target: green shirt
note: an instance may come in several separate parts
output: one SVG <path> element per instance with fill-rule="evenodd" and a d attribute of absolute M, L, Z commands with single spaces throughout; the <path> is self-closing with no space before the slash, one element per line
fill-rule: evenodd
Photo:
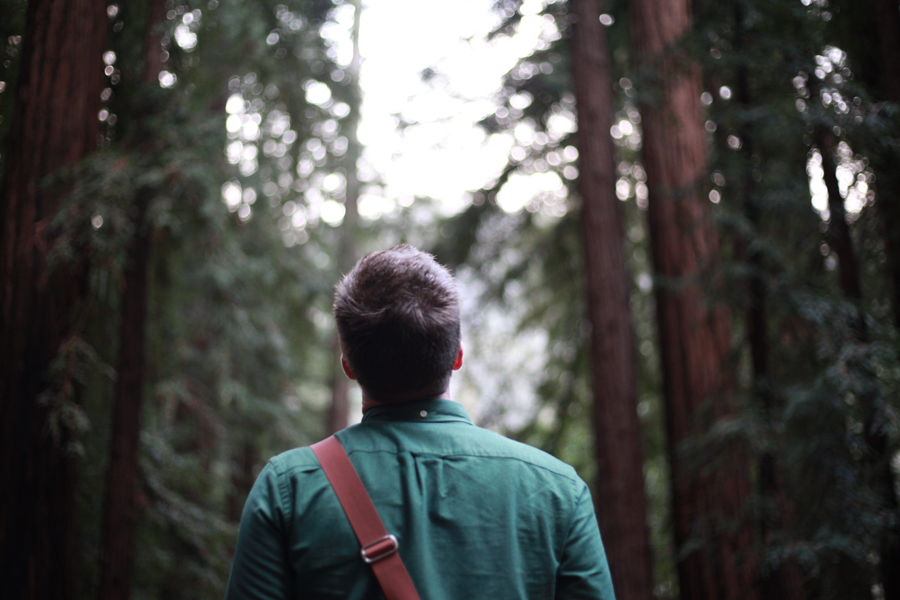
<path fill-rule="evenodd" d="M 430 400 L 371 408 L 360 423 L 337 434 L 366 487 L 389 533 L 397 535 L 400 553 L 422 600 L 589 599 L 614 600 L 612 584 L 588 488 L 571 467 L 543 452 L 473 425 L 461 404 L 446 400 Z M 359 545 L 338 501 L 310 448 L 303 447 L 275 456 L 258 477 L 245 506 L 226 599 L 373 599 L 384 598 L 369 566 L 361 558 Z"/>

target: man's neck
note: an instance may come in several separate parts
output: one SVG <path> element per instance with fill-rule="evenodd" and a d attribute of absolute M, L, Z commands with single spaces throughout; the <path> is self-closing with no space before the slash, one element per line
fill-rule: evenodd
<path fill-rule="evenodd" d="M 450 399 L 448 388 L 443 391 L 438 393 L 430 392 L 412 392 L 399 397 L 390 401 L 379 401 L 372 398 L 363 389 L 362 402 L 362 411 L 364 415 L 368 410 L 377 406 L 395 405 L 418 401 L 438 398 L 445 399 Z"/>

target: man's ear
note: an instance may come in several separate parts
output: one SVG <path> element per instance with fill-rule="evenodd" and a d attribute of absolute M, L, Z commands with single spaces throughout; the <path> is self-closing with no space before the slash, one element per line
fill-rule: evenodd
<path fill-rule="evenodd" d="M 463 350 L 462 343 L 460 343 L 458 354 L 453 365 L 453 370 L 458 370 L 462 367 L 463 361 Z"/>
<path fill-rule="evenodd" d="M 340 359 L 343 370 L 347 377 L 352 380 L 356 380 L 356 377 L 343 354 L 342 354 Z"/>

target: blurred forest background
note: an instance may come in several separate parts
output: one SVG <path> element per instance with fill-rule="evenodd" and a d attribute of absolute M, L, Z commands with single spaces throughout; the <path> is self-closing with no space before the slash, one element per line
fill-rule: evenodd
<path fill-rule="evenodd" d="M 900 4 L 890 0 L 494 0 L 491 45 L 532 31 L 533 48 L 508 71 L 479 119 L 483 139 L 508 143 L 507 163 L 452 212 L 429 196 L 395 201 L 379 212 L 364 203 L 387 195 L 381 176 L 365 161 L 358 133 L 361 116 L 360 0 L 140 0 L 115 5 L 97 0 L 1 0 L 0 5 L 0 225 L 0 598 L 207 599 L 223 595 L 242 504 L 261 466 L 275 453 L 316 440 L 358 418 L 358 400 L 339 371 L 330 307 L 334 282 L 365 252 L 409 241 L 453 267 L 466 295 L 463 333 L 468 361 L 453 390 L 479 423 L 544 449 L 575 465 L 591 485 L 619 599 L 900 599 L 900 509 L 898 505 L 900 418 Z M 427 86 L 453 94 L 453 80 L 437 65 L 419 73 Z M 415 132 L 416 117 L 394 114 L 399 132 Z"/>

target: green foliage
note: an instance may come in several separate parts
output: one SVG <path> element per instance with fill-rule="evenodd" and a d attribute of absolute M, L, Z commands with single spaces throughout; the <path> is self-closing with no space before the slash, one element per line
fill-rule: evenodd
<path fill-rule="evenodd" d="M 78 335 L 67 341 L 52 367 L 53 382 L 40 401 L 52 406 L 50 430 L 82 457 L 78 513 L 79 564 L 78 597 L 95 597 L 100 575 L 100 540 L 113 393 L 121 323 L 120 309 L 128 250 L 139 226 L 147 229 L 151 240 L 144 394 L 138 485 L 138 534 L 133 597 L 197 598 L 223 595 L 242 504 L 257 472 L 270 456 L 321 437 L 330 396 L 332 326 L 328 317 L 337 266 L 330 260 L 339 242 L 336 225 L 323 222 L 303 194 L 312 181 L 317 190 L 327 173 L 347 173 L 352 130 L 342 131 L 343 118 L 359 107 L 358 91 L 336 64 L 336 49 L 322 34 L 338 9 L 330 2 L 260 2 L 241 3 L 170 2 L 166 22 L 156 30 L 166 51 L 160 81 L 144 82 L 148 3 L 136 3 L 110 10 L 111 40 L 102 150 L 74 168 L 54 175 L 43 185 L 64 184 L 72 190 L 49 225 L 58 235 L 49 260 L 55 269 L 83 260 L 89 263 L 86 301 L 76 309 Z M 3 32 L 19 26 L 25 12 L 19 2 L 4 8 Z M 310 103 L 306 91 L 314 82 L 328 87 L 330 100 Z M 257 133 L 225 124 L 230 116 L 257 123 Z M 143 223 L 136 225 L 136 198 L 150 198 Z M 12 80 L 0 98 L 5 133 Z M 228 143 L 242 144 L 239 160 L 229 160 Z M 238 202 L 223 188 L 223 182 L 238 190 Z M 306 220 L 290 219 L 296 210 L 305 210 Z"/>

